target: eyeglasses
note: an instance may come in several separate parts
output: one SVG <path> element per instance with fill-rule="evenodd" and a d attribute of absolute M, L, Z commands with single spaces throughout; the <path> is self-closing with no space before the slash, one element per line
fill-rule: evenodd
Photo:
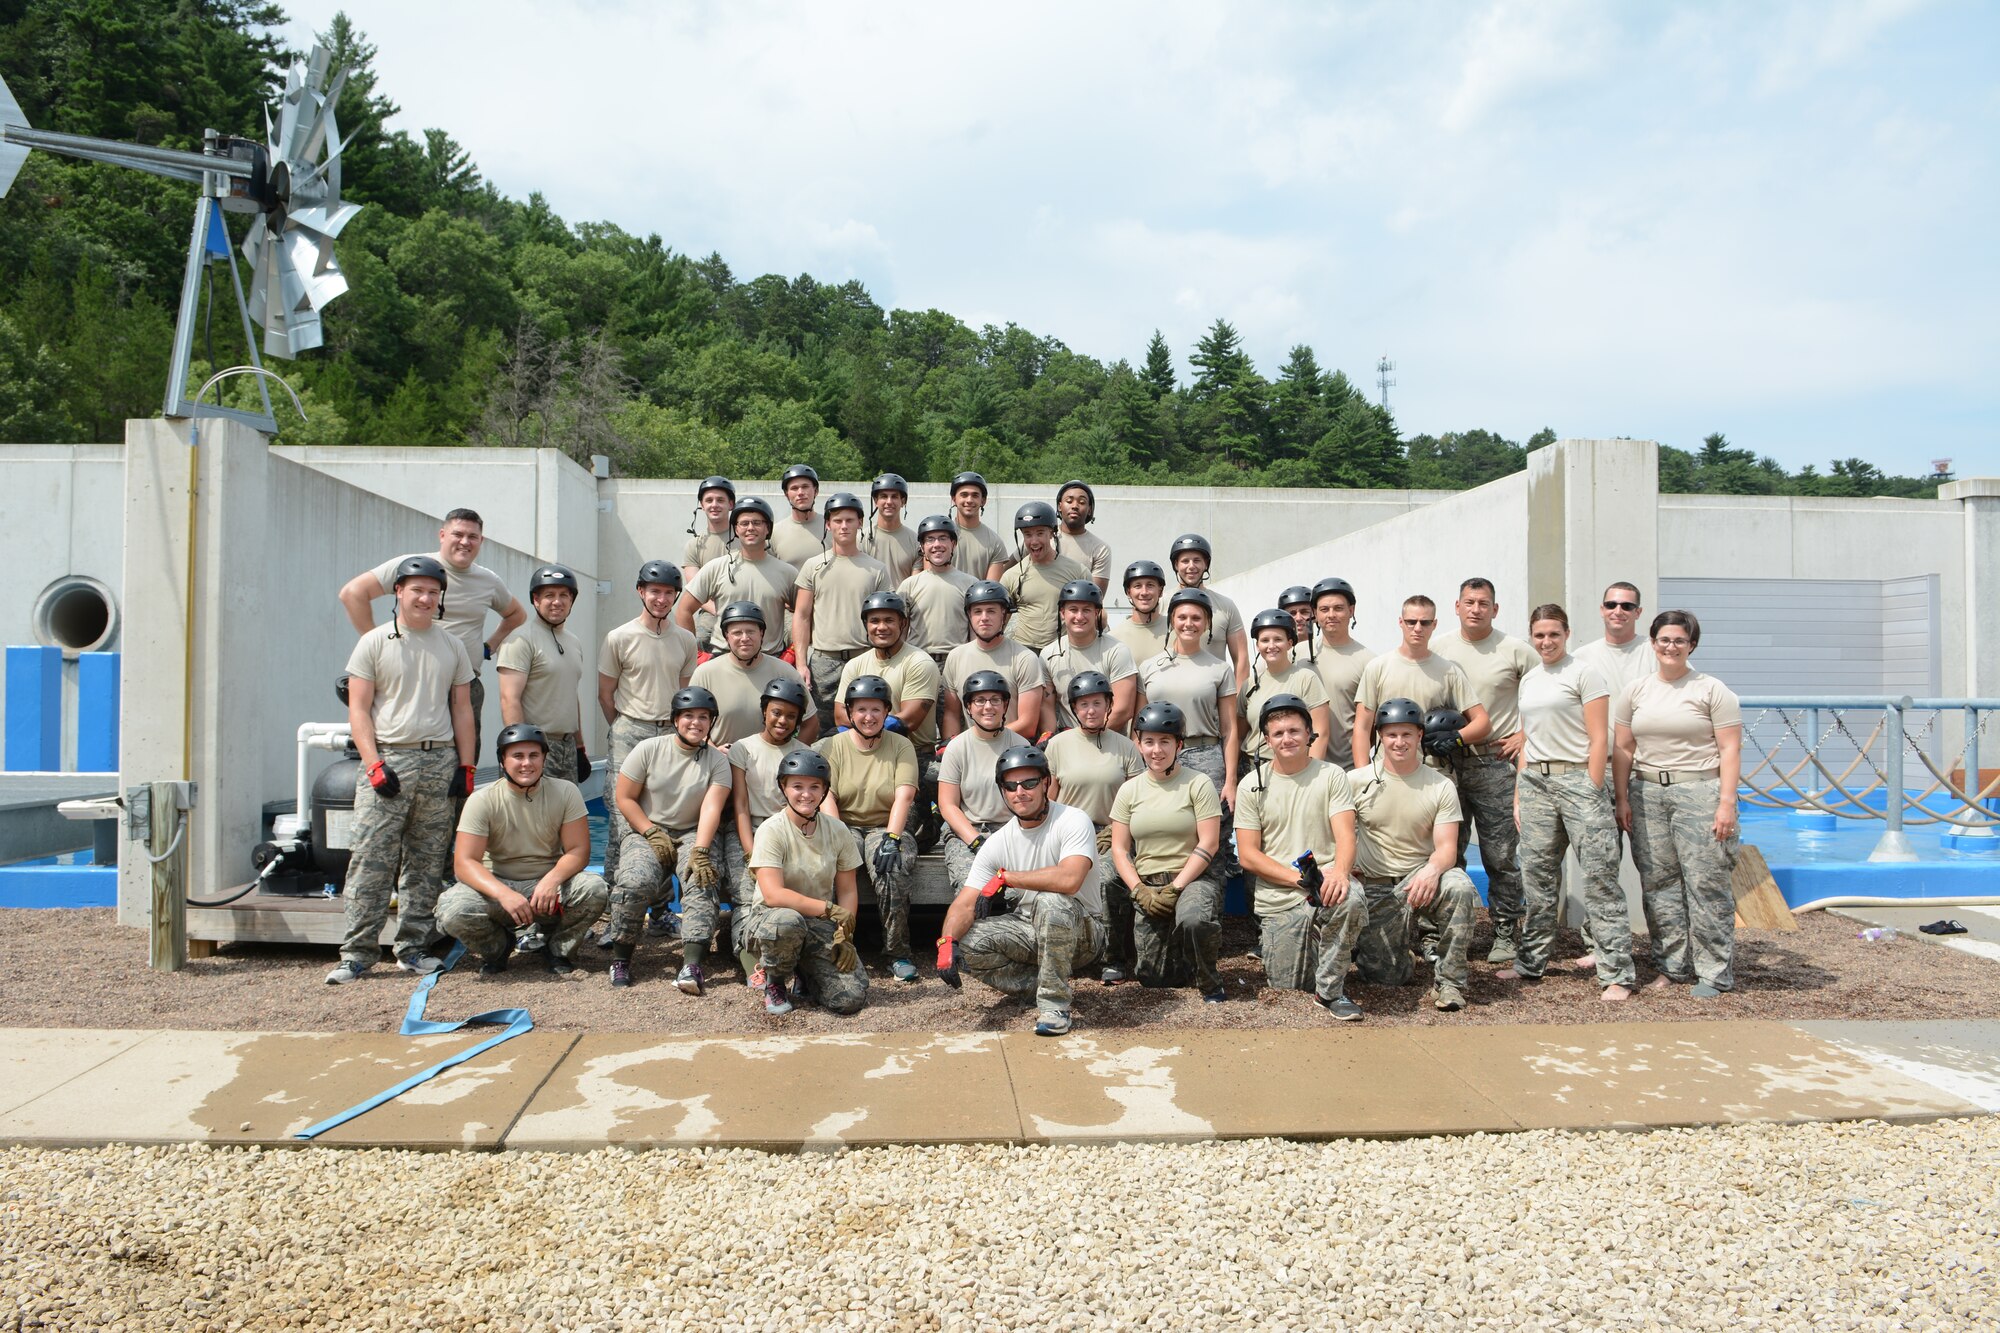
<path fill-rule="evenodd" d="M 1433 626 L 1436 622 L 1434 618 L 1418 619 L 1414 618 L 1402 618 L 1401 623 L 1406 626 L 1415 627 Z"/>
<path fill-rule="evenodd" d="M 1641 604 L 1635 601 L 1605 600 L 1602 604 L 1603 609 L 1636 612 Z"/>
<path fill-rule="evenodd" d="M 1020 791 L 1033 791 L 1039 788 L 1045 781 L 1045 777 L 1037 776 L 1031 778 L 1015 780 L 1001 780 L 999 784 L 1002 790 L 1009 793 Z"/>
<path fill-rule="evenodd" d="M 1692 646 L 1690 639 L 1661 637 L 1654 640 L 1656 646 L 1662 648 L 1669 648 L 1686 649 Z"/>

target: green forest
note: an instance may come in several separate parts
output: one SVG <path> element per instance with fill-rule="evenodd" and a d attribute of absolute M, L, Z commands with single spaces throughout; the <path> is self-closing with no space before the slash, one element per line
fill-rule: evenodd
<path fill-rule="evenodd" d="M 1407 437 L 1361 385 L 1299 344 L 1272 375 L 1253 365 L 1238 330 L 1219 317 L 1186 355 L 1186 379 L 1162 336 L 1110 364 L 1014 324 L 974 329 L 944 311 L 884 310 L 859 282 L 821 283 L 809 275 L 738 277 L 720 253 L 698 258 L 603 222 L 565 223 L 539 194 L 515 201 L 494 188 L 447 129 L 390 129 L 399 108 L 372 70 L 376 49 L 342 14 L 320 36 L 351 75 L 339 107 L 344 197 L 367 205 L 337 243 L 350 290 L 325 310 L 325 348 L 277 365 L 307 404 L 308 419 L 280 421 L 290 444 L 554 445 L 581 459 L 605 453 L 625 475 L 772 477 L 794 460 L 847 479 L 890 469 L 926 481 L 972 467 L 996 481 L 1343 487 L 1468 488 L 1520 469 L 1553 429 L 1517 443 L 1485 429 Z M 194 187 L 130 170 L 33 153 L 0 210 L 0 441 L 118 441 L 126 418 L 158 415 L 191 216 Z M 34 126 L 152 144 L 198 149 L 203 127 L 254 134 L 291 55 L 278 36 L 283 11 L 259 0 L 0 0 L 0 70 Z M 1933 495 L 1939 478 L 1892 477 L 1853 457 L 1793 473 L 1716 433 L 1691 450 L 1662 445 L 1662 490 L 1756 494 Z M 196 336 L 197 375 L 244 358 L 227 272 L 212 276 L 213 323 Z M 248 406 L 256 390 L 238 378 L 232 401 Z"/>

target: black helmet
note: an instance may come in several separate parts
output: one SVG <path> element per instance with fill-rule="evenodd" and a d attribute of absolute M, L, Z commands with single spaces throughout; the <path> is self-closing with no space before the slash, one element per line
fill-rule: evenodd
<path fill-rule="evenodd" d="M 1425 716 L 1422 709 L 1413 701 L 1407 698 L 1398 697 L 1385 700 L 1376 711 L 1375 730 L 1377 734 L 1390 725 L 1411 725 L 1421 727 L 1425 726 Z"/>
<path fill-rule="evenodd" d="M 834 494 L 825 504 L 822 509 L 823 516 L 829 518 L 836 512 L 842 510 L 851 510 L 859 517 L 866 518 L 867 508 L 858 496 L 848 492 L 840 492 Z"/>
<path fill-rule="evenodd" d="M 979 693 L 998 693 L 1011 702 L 1013 692 L 1011 683 L 1005 675 L 993 670 L 975 671 L 967 677 L 959 693 L 962 700 L 969 702 Z"/>
<path fill-rule="evenodd" d="M 947 494 L 954 494 L 960 488 L 968 485 L 975 486 L 979 489 L 983 497 L 990 494 L 986 481 L 977 471 L 964 471 L 955 475 L 951 480 Z"/>
<path fill-rule="evenodd" d="M 761 607 L 754 602 L 746 600 L 736 600 L 728 603 L 723 607 L 717 619 L 718 628 L 725 630 L 732 624 L 746 621 L 755 623 L 761 628 L 768 628 L 767 619 Z"/>
<path fill-rule="evenodd" d="M 1168 612 L 1170 620 L 1174 610 L 1183 605 L 1196 605 L 1205 611 L 1212 626 L 1214 617 L 1214 607 L 1212 599 L 1206 591 L 1196 588 L 1182 588 L 1173 593 L 1168 603 Z"/>
<path fill-rule="evenodd" d="M 737 497 L 733 483 L 729 478 L 717 475 L 705 478 L 698 487 L 697 496 L 698 501 L 712 490 L 721 490 L 727 494 L 733 503 Z"/>
<path fill-rule="evenodd" d="M 531 576 L 528 587 L 531 599 L 538 592 L 546 588 L 557 587 L 569 589 L 573 594 L 578 593 L 579 585 L 575 572 L 560 564 L 550 564 L 538 567 Z"/>
<path fill-rule="evenodd" d="M 776 701 L 792 704 L 803 715 L 807 707 L 807 696 L 803 686 L 798 680 L 778 676 L 765 684 L 760 694 L 759 703 L 760 715 L 768 703 Z"/>
<path fill-rule="evenodd" d="M 801 748 L 789 752 L 781 759 L 777 769 L 777 780 L 781 783 L 788 777 L 801 777 L 818 780 L 831 786 L 831 768 L 827 758 L 811 748 Z"/>
<path fill-rule="evenodd" d="M 1297 643 L 1297 624 L 1289 611 L 1278 609 L 1270 609 L 1257 613 L 1250 625 L 1250 637 L 1253 643 L 1260 632 L 1266 629 L 1282 630 L 1293 642 Z"/>
<path fill-rule="evenodd" d="M 707 688 L 689 685 L 680 689 L 672 697 L 670 705 L 670 718 L 676 718 L 684 711 L 708 710 L 712 715 L 719 715 L 720 711 L 716 697 Z"/>
<path fill-rule="evenodd" d="M 495 761 L 504 760 L 507 749 L 514 744 L 531 743 L 539 745 L 546 757 L 549 747 L 545 732 L 538 726 L 526 723 L 515 723 L 502 728 L 495 739 Z"/>
<path fill-rule="evenodd" d="M 1058 606 L 1079 602 L 1102 608 L 1103 603 L 1103 594 L 1094 581 L 1087 579 L 1070 580 L 1062 586 L 1057 599 Z"/>
<path fill-rule="evenodd" d="M 1344 595 L 1352 605 L 1358 602 L 1354 589 L 1348 581 L 1337 577 L 1328 577 L 1317 582 L 1311 589 L 1311 599 L 1315 606 L 1321 597 L 1334 594 Z"/>
<path fill-rule="evenodd" d="M 979 580 L 967 587 L 963 597 L 964 608 L 969 612 L 974 606 L 987 603 L 998 604 L 1011 613 L 1014 608 L 1013 598 L 999 582 L 991 580 Z"/>
<path fill-rule="evenodd" d="M 1131 583 L 1138 579 L 1149 578 L 1156 580 L 1164 586 L 1168 581 L 1164 569 L 1155 562 L 1141 559 L 1131 562 L 1125 569 L 1121 587 L 1129 589 Z"/>
<path fill-rule="evenodd" d="M 781 489 L 792 481 L 801 478 L 809 480 L 818 488 L 820 478 L 815 469 L 809 465 L 803 463 L 799 463 L 786 468 L 781 477 Z"/>
<path fill-rule="evenodd" d="M 895 700 L 886 680 L 878 675 L 865 674 L 856 677 L 845 689 L 842 700 L 843 705 L 850 708 L 858 700 L 873 699 L 881 702 L 893 710 Z"/>
<path fill-rule="evenodd" d="M 775 521 L 774 511 L 769 503 L 759 497 L 747 496 L 737 500 L 731 509 L 730 520 L 732 531 L 739 518 L 746 514 L 752 514 L 763 517 L 768 527 L 774 527 Z"/>
<path fill-rule="evenodd" d="M 1431 734 L 1461 731 L 1468 724 L 1468 720 L 1463 713 L 1458 710 L 1446 707 L 1432 709 L 1423 715 L 1422 724 L 1427 735 Z"/>
<path fill-rule="evenodd" d="M 1016 532 L 1035 527 L 1046 527 L 1053 530 L 1059 527 L 1059 520 L 1053 505 L 1043 501 L 1029 501 L 1018 507 L 1014 519 L 1014 528 Z"/>
<path fill-rule="evenodd" d="M 392 580 L 392 590 L 399 587 L 404 580 L 413 577 L 428 577 L 438 581 L 441 591 L 449 586 L 445 568 L 436 558 L 425 555 L 412 555 L 399 562 L 395 569 Z"/>
<path fill-rule="evenodd" d="M 1149 703 L 1138 712 L 1132 727 L 1134 736 L 1144 732 L 1168 734 L 1184 739 L 1186 724 L 1184 711 L 1177 705 L 1167 701 L 1157 701 Z"/>
<path fill-rule="evenodd" d="M 1112 693 L 1112 684 L 1103 673 L 1092 670 L 1078 672 L 1068 684 L 1066 692 L 1068 703 L 1073 709 L 1078 700 L 1089 695 L 1100 694 L 1109 697 Z"/>
<path fill-rule="evenodd" d="M 1095 504 L 1094 490 L 1089 484 L 1079 479 L 1071 479 L 1060 486 L 1057 493 L 1058 504 L 1065 494 L 1073 489 L 1081 489 L 1089 499 L 1090 507 L 1090 513 L 1085 520 L 1086 524 L 1094 522 Z"/>
<path fill-rule="evenodd" d="M 907 499 L 909 492 L 907 483 L 901 475 L 891 472 L 885 472 L 876 478 L 871 486 L 870 495 L 871 499 L 884 491 L 900 493 Z"/>
<path fill-rule="evenodd" d="M 1285 588 L 1277 597 L 1277 607 L 1288 611 L 1295 606 L 1310 606 L 1314 599 L 1311 589 L 1303 585 L 1293 585 Z"/>
<path fill-rule="evenodd" d="M 948 535 L 955 544 L 959 540 L 958 526 L 947 515 L 933 514 L 924 518 L 917 527 L 917 535 L 920 542 L 932 534 Z"/>
<path fill-rule="evenodd" d="M 1274 716 L 1288 712 L 1298 714 L 1305 722 L 1310 733 L 1312 727 L 1311 708 L 1303 699 L 1293 693 L 1278 693 L 1267 700 L 1260 709 L 1258 725 L 1260 734 Z"/>
<path fill-rule="evenodd" d="M 343 707 L 348 706 L 350 701 L 349 688 L 350 677 L 347 673 L 343 673 L 336 679 L 335 690 L 336 696 Z"/>
<path fill-rule="evenodd" d="M 1008 747 L 998 759 L 994 770 L 996 783 L 1009 771 L 1025 768 L 1033 769 L 1047 775 L 1051 772 L 1046 755 L 1040 748 L 1030 744 L 1023 743 Z"/>
<path fill-rule="evenodd" d="M 861 609 L 861 617 L 864 622 L 869 614 L 879 611 L 890 611 L 900 615 L 906 623 L 912 615 L 907 601 L 899 593 L 891 591 L 878 591 L 870 594 L 864 599 Z"/>
<path fill-rule="evenodd" d="M 1197 552 L 1212 564 L 1213 555 L 1212 548 L 1208 540 L 1199 534 L 1187 533 L 1176 538 L 1169 549 L 1170 563 L 1175 562 L 1182 553 Z"/>
<path fill-rule="evenodd" d="M 640 566 L 635 586 L 660 585 L 679 590 L 683 587 L 684 577 L 679 567 L 666 560 L 649 560 Z"/>

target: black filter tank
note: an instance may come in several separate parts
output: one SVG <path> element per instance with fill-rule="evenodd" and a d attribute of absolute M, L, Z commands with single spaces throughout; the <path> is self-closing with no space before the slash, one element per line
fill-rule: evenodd
<path fill-rule="evenodd" d="M 311 839 L 313 863 L 337 886 L 343 886 L 350 861 L 356 790 L 362 768 L 357 752 L 350 744 L 345 757 L 332 763 L 318 775 L 311 789 Z"/>

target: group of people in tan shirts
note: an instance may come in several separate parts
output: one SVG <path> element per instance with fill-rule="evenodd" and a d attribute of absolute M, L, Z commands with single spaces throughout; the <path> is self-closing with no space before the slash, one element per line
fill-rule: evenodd
<path fill-rule="evenodd" d="M 1582 863 L 1592 967 L 1608 1001 L 1628 999 L 1637 983 L 1618 861 L 1630 836 L 1659 985 L 1688 982 L 1698 996 L 1730 989 L 1729 887 L 1739 718 L 1729 691 L 1687 665 L 1700 628 L 1686 612 L 1662 612 L 1642 641 L 1638 590 L 1616 583 L 1603 594 L 1604 638 L 1570 653 L 1564 609 L 1536 607 L 1526 642 L 1494 629 L 1498 594 L 1486 579 L 1465 580 L 1446 634 L 1428 597 L 1403 602 L 1398 645 L 1378 655 L 1353 639 L 1357 592 L 1339 577 L 1288 589 L 1253 616 L 1207 586 L 1215 551 L 1199 533 L 1122 569 L 1126 614 L 1106 614 L 1112 552 L 1090 530 L 1097 497 L 1082 480 L 1018 507 L 1005 539 L 984 519 L 990 490 L 976 472 L 952 478 L 950 512 L 909 521 L 905 480 L 884 473 L 868 494 L 821 495 L 817 474 L 801 463 L 779 478 L 784 511 L 717 476 L 703 481 L 681 561 L 647 560 L 636 574 L 637 615 L 605 634 L 588 683 L 585 648 L 565 626 L 580 586 L 561 564 L 535 569 L 525 609 L 476 558 L 483 528 L 470 510 L 448 514 L 437 553 L 403 557 L 356 576 L 340 595 L 362 638 L 348 667 L 350 721 L 364 768 L 339 985 L 377 962 L 391 879 L 400 893 L 398 964 L 422 973 L 438 966 L 424 946 L 436 923 L 496 973 L 524 954 L 566 973 L 593 928 L 610 953 L 609 984 L 627 988 L 642 934 L 680 935 L 679 991 L 702 996 L 721 949 L 778 1016 L 804 999 L 843 1014 L 864 1006 L 870 977 L 854 944 L 863 881 L 881 914 L 882 974 L 903 985 L 922 981 L 908 922 L 918 852 L 939 847 L 954 893 L 933 974 L 954 987 L 967 975 L 1036 1001 L 1038 1033 L 1068 1032 L 1075 974 L 1227 997 L 1218 969 L 1223 888 L 1241 868 L 1259 924 L 1257 949 L 1270 986 L 1310 990 L 1337 1020 L 1363 1017 L 1344 987 L 1351 967 L 1371 984 L 1405 985 L 1426 959 L 1437 1008 L 1463 1008 L 1477 893 L 1464 865 L 1476 827 L 1499 978 L 1531 984 L 1549 967 L 1564 852 Z M 581 737 L 587 686 L 609 728 L 604 873 L 589 870 L 579 784 L 593 771 Z M 496 662 L 503 730 L 494 749 L 503 780 L 474 790 L 483 661 Z M 389 624 L 373 625 L 373 601 L 396 598 Z"/>

